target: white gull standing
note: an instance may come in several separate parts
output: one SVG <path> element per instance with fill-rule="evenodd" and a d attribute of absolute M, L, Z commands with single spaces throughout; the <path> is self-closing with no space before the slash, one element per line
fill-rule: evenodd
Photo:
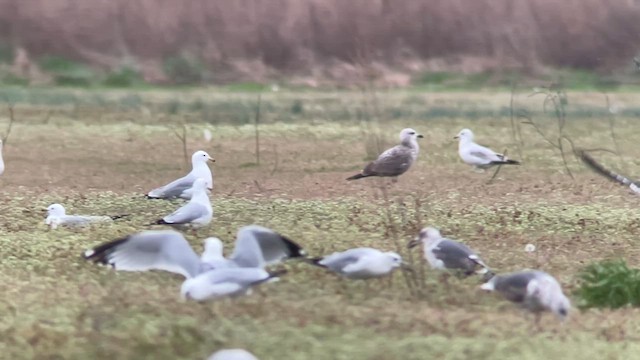
<path fill-rule="evenodd" d="M 424 254 L 424 258 L 429 264 L 431 268 L 441 270 L 453 270 L 462 271 L 463 274 L 470 275 L 475 273 L 482 274 L 489 272 L 489 268 L 474 251 L 462 243 L 443 237 L 438 229 L 431 227 L 426 227 L 421 230 L 417 238 L 408 243 L 408 247 L 412 248 L 422 243 Z"/>
<path fill-rule="evenodd" d="M 416 161 L 419 151 L 419 146 L 416 139 L 424 137 L 411 128 L 405 128 L 400 133 L 400 144 L 383 152 L 378 158 L 367 165 L 361 172 L 346 179 L 347 180 L 354 180 L 372 176 L 383 177 L 396 177 L 405 173 L 412 165 Z"/>
<path fill-rule="evenodd" d="M 201 150 L 194 153 L 191 158 L 192 166 L 192 170 L 187 175 L 159 188 L 150 191 L 147 195 L 148 198 L 166 199 L 177 198 L 190 199 L 192 195 L 191 190 L 192 186 L 196 179 L 201 178 L 205 180 L 207 189 L 212 190 L 213 186 L 213 178 L 212 173 L 207 164 L 208 161 L 215 162 L 206 152 Z"/>
<path fill-rule="evenodd" d="M 474 133 L 469 129 L 464 128 L 454 138 L 459 140 L 458 152 L 461 159 L 467 164 L 472 166 L 476 169 L 483 170 L 496 165 L 520 165 L 519 161 L 508 159 L 507 157 L 488 148 L 475 143 L 474 140 Z"/>

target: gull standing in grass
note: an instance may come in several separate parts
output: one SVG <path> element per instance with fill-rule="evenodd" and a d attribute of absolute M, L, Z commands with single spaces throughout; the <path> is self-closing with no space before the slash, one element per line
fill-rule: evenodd
<path fill-rule="evenodd" d="M 526 271 L 517 272 L 494 276 L 486 283 L 481 286 L 481 289 L 489 291 L 496 291 L 509 301 L 516 303 L 535 314 L 535 321 L 538 328 L 542 312 L 549 311 L 555 314 L 561 321 L 567 317 L 571 307 L 569 299 L 564 295 L 561 287 L 557 280 L 550 275 L 544 272 L 536 270 L 524 270 Z"/>
<path fill-rule="evenodd" d="M 400 133 L 400 144 L 383 152 L 377 159 L 367 165 L 361 172 L 346 179 L 347 180 L 354 180 L 372 176 L 383 177 L 398 177 L 406 172 L 416 160 L 419 152 L 419 146 L 416 139 L 424 137 L 411 128 L 405 128 Z"/>
<path fill-rule="evenodd" d="M 326 268 L 331 271 L 350 279 L 369 279 L 382 277 L 392 273 L 396 269 L 402 266 L 409 268 L 403 261 L 400 255 L 394 252 L 383 252 L 379 250 L 371 248 L 355 248 L 340 252 L 336 252 L 327 256 L 309 260 L 310 264 Z"/>
<path fill-rule="evenodd" d="M 148 198 L 165 199 L 177 198 L 190 199 L 192 195 L 191 190 L 192 186 L 196 179 L 201 178 L 205 180 L 207 189 L 212 191 L 213 185 L 213 180 L 212 173 L 207 164 L 208 161 L 215 162 L 206 152 L 201 150 L 194 153 L 191 160 L 192 164 L 192 171 L 185 176 L 157 189 L 150 191 L 147 195 Z"/>
<path fill-rule="evenodd" d="M 207 193 L 207 185 L 205 179 L 199 178 L 194 181 L 191 191 L 192 195 L 188 203 L 178 209 L 174 212 L 155 222 L 154 224 L 163 224 L 181 227 L 191 227 L 195 229 L 206 226 L 212 221 L 213 211 L 210 200 Z"/>
<path fill-rule="evenodd" d="M 424 257 L 432 269 L 461 271 L 464 275 L 481 274 L 485 274 L 489 272 L 489 268 L 474 251 L 462 243 L 449 239 L 443 237 L 438 229 L 431 227 L 426 227 L 421 230 L 417 238 L 408 243 L 408 247 L 411 248 L 421 244 L 423 247 Z"/>
<path fill-rule="evenodd" d="M 249 352 L 243 349 L 224 349 L 216 352 L 210 356 L 207 360 L 257 360 L 259 359 Z"/>
<path fill-rule="evenodd" d="M 486 147 L 479 145 L 474 142 L 474 133 L 469 129 L 463 129 L 453 138 L 459 140 L 458 152 L 461 159 L 467 164 L 472 166 L 479 171 L 483 171 L 486 169 L 496 165 L 520 165 L 519 161 L 509 159 L 505 156 Z"/>
<path fill-rule="evenodd" d="M 134 271 L 161 270 L 179 274 L 187 278 L 180 289 L 183 297 L 200 301 L 227 296 L 241 295 L 254 286 L 279 276 L 284 272 L 268 272 L 263 269 L 266 265 L 274 264 L 290 258 L 303 256 L 304 252 L 297 244 L 269 229 L 255 225 L 240 228 L 233 255 L 228 259 L 212 256 L 212 248 L 207 248 L 200 259 L 181 233 L 171 230 L 145 231 L 102 244 L 84 252 L 84 259 L 97 263 L 112 266 L 115 270 Z"/>
<path fill-rule="evenodd" d="M 127 215 L 105 216 L 68 215 L 67 215 L 64 207 L 60 204 L 52 204 L 47 209 L 48 215 L 45 220 L 45 224 L 50 226 L 51 229 L 55 229 L 59 226 L 72 227 L 81 227 L 96 223 L 104 222 L 108 222 L 129 216 Z"/>

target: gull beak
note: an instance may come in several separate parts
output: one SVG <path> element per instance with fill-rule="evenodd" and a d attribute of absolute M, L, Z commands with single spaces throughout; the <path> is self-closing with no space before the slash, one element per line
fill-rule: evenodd
<path fill-rule="evenodd" d="M 425 137 L 421 134 L 419 134 L 418 133 L 417 138 L 423 138 Z"/>
<path fill-rule="evenodd" d="M 208 157 L 208 161 L 213 162 L 215 162 L 215 159 L 211 157 Z"/>
<path fill-rule="evenodd" d="M 457 135 L 452 138 L 454 139 L 459 139 L 459 135 Z"/>
<path fill-rule="evenodd" d="M 407 244 L 407 248 L 411 249 L 420 244 L 420 240 L 417 238 L 416 238 L 412 240 Z"/>
<path fill-rule="evenodd" d="M 403 269 L 410 272 L 414 272 L 414 269 L 407 263 L 403 261 L 400 266 Z"/>

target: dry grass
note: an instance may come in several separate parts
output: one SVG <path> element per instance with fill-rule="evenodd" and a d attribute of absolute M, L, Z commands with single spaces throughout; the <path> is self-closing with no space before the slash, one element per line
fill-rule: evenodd
<path fill-rule="evenodd" d="M 512 305 L 478 291 L 479 279 L 450 280 L 447 287 L 437 275 L 427 270 L 424 291 L 412 296 L 398 273 L 390 280 L 363 283 L 345 281 L 301 263 L 287 263 L 290 273 L 279 282 L 263 286 L 259 293 L 238 300 L 199 304 L 178 301 L 179 277 L 164 273 L 114 273 L 84 262 L 79 256 L 88 246 L 145 228 L 144 223 L 175 208 L 176 203 L 144 200 L 142 193 L 183 173 L 180 142 L 166 125 L 176 120 L 153 113 L 147 119 L 128 112 L 81 113 L 74 119 L 72 110 L 59 110 L 44 123 L 43 118 L 51 109 L 24 105 L 16 106 L 16 123 L 5 151 L 6 171 L 2 178 L 0 231 L 1 350 L 8 358 L 52 358 L 199 359 L 221 347 L 244 346 L 263 359 L 418 359 L 432 356 L 443 359 L 480 358 L 505 359 L 580 358 L 630 358 L 638 351 L 636 331 L 640 318 L 636 309 L 575 311 L 563 326 L 547 316 L 542 333 L 533 332 L 531 321 Z M 563 172 L 562 160 L 532 130 L 524 128 L 523 166 L 503 169 L 493 185 L 484 184 L 491 174 L 476 174 L 458 160 L 452 137 L 462 126 L 473 128 L 480 142 L 512 150 L 508 117 L 468 119 L 462 117 L 429 119 L 403 115 L 392 121 L 380 121 L 379 130 L 393 143 L 399 130 L 409 125 L 427 136 L 417 165 L 390 189 L 391 209 L 402 245 L 412 238 L 420 226 L 430 224 L 476 248 L 490 265 L 501 272 L 536 266 L 555 274 L 570 293 L 575 288 L 577 271 L 594 260 L 623 257 L 633 266 L 639 266 L 637 198 L 571 162 L 576 179 L 573 183 Z M 215 157 L 214 224 L 202 233 L 220 236 L 229 246 L 238 227 L 252 222 L 272 227 L 301 243 L 312 256 L 361 245 L 395 249 L 382 200 L 374 178 L 351 182 L 342 180 L 365 164 L 362 128 L 349 118 L 328 118 L 333 105 L 325 105 L 307 120 L 288 123 L 270 121 L 261 127 L 262 163 L 255 165 L 252 125 L 190 123 L 188 150 L 205 149 Z M 133 213 L 129 220 L 78 231 L 46 231 L 41 210 L 53 201 L 65 204 L 72 213 Z M 633 147 L 639 140 L 634 118 L 619 117 L 616 122 L 622 156 L 602 155 L 604 160 L 632 174 L 640 174 Z M 611 143 L 607 121 L 568 116 L 567 132 L 584 147 Z M 440 95 L 439 102 L 455 107 L 474 98 L 457 95 Z M 575 103 L 596 106 L 599 97 L 574 96 Z M 200 135 L 205 125 L 213 130 L 214 140 L 206 144 Z M 525 243 L 534 243 L 539 250 L 532 255 L 523 251 Z M 296 94 L 272 99 L 275 109 Z M 478 102 L 489 108 L 500 105 L 478 96 Z M 392 94 L 390 104 L 414 95 Z M 188 237 L 196 249 L 201 249 L 201 238 Z M 305 101 L 313 102 L 314 94 L 302 94 Z M 319 101 L 336 95 L 316 94 Z M 508 105 L 508 95 L 495 95 Z M 421 224 L 413 212 L 421 211 Z M 423 205 L 415 209 L 416 197 Z"/>
<path fill-rule="evenodd" d="M 466 1 L 462 0 L 440 1 L 431 0 L 392 2 L 387 0 L 310 0 L 246 1 L 240 2 L 197 0 L 182 4 L 153 0 L 94 1 L 90 4 L 68 0 L 45 0 L 25 2 L 6 0 L 0 2 L 0 40 L 22 48 L 36 59 L 43 55 L 57 55 L 86 62 L 102 68 L 117 69 L 124 65 L 139 67 L 148 81 L 155 82 L 167 81 L 163 62 L 168 59 L 185 58 L 203 64 L 210 72 L 209 77 L 221 82 L 240 79 L 261 81 L 283 72 L 313 76 L 310 82 L 321 78 L 353 84 L 362 76 L 355 65 L 365 61 L 391 83 L 403 83 L 403 76 L 422 71 L 478 73 L 484 71 L 512 69 L 537 70 L 544 66 L 556 68 L 611 69 L 630 65 L 637 50 L 631 44 L 638 43 L 640 7 L 633 1 L 582 0 L 559 3 L 546 0 L 519 2 L 504 0 Z"/>

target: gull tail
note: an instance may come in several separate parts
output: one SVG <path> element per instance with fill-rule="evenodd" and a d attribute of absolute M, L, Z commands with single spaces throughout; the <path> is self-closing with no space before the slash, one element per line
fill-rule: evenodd
<path fill-rule="evenodd" d="M 315 258 L 305 258 L 304 261 L 305 262 L 312 265 L 324 268 L 326 268 L 327 267 L 319 262 L 324 258 L 322 257 L 317 257 Z"/>
<path fill-rule="evenodd" d="M 496 165 L 519 165 L 521 164 L 519 161 L 510 159 L 505 159 L 501 161 L 492 161 L 491 164 Z"/>
<path fill-rule="evenodd" d="M 174 225 L 174 224 L 166 222 L 164 219 L 160 219 L 156 221 L 146 224 L 146 226 L 157 225 Z"/>
<path fill-rule="evenodd" d="M 364 178 L 369 176 L 371 175 L 365 175 L 361 173 L 357 173 L 359 174 L 354 175 L 345 179 L 348 181 L 350 181 L 359 179 Z"/>
<path fill-rule="evenodd" d="M 635 182 L 624 176 L 616 173 L 606 168 L 600 164 L 592 157 L 588 153 L 584 151 L 580 151 L 579 155 L 582 161 L 591 169 L 597 173 L 610 179 L 611 180 L 630 187 L 633 192 L 640 193 L 640 189 L 638 188 L 640 185 L 640 181 Z"/>

